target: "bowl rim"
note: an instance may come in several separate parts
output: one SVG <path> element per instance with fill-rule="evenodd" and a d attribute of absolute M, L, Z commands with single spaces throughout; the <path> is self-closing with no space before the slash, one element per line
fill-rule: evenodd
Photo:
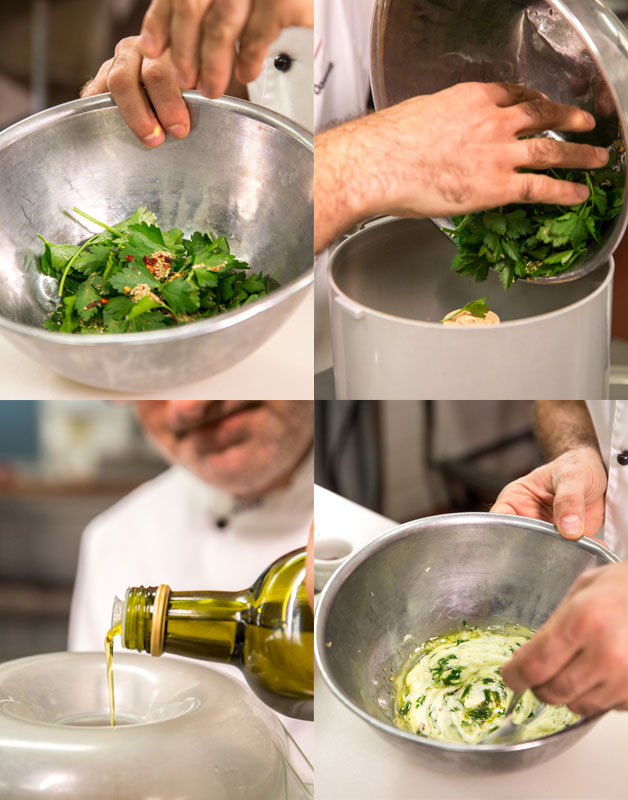
<path fill-rule="evenodd" d="M 570 313 L 593 301 L 602 294 L 608 291 L 613 282 L 615 270 L 615 261 L 612 255 L 598 266 L 595 271 L 607 268 L 607 275 L 590 292 L 580 299 L 551 311 L 511 320 L 500 321 L 499 325 L 492 326 L 446 327 L 441 322 L 404 317 L 380 310 L 357 300 L 346 293 L 337 282 L 334 272 L 338 258 L 342 256 L 342 252 L 354 244 L 356 240 L 379 227 L 407 222 L 418 223 L 431 221 L 388 216 L 375 219 L 348 234 L 331 252 L 326 268 L 328 289 L 331 299 L 339 298 L 341 305 L 357 319 L 357 314 L 367 313 L 377 318 L 420 329 L 425 327 L 431 330 L 442 330 L 446 336 L 457 336 L 462 330 L 467 335 L 493 336 L 498 335 L 500 330 L 520 328 L 524 326 L 536 324 Z M 534 281 L 526 280 L 525 285 L 536 285 Z"/>
<path fill-rule="evenodd" d="M 0 329 L 52 344 L 62 344 L 74 347 L 95 347 L 117 343 L 125 343 L 132 346 L 143 346 L 153 343 L 194 338 L 223 330 L 260 314 L 293 296 L 297 295 L 314 282 L 314 263 L 304 272 L 253 303 L 203 320 L 154 331 L 90 335 L 62 334 L 11 320 L 0 314 Z M 225 96 L 212 100 L 205 97 L 196 91 L 184 91 L 183 97 L 191 107 L 212 107 L 233 112 L 269 126 L 293 139 L 310 151 L 313 157 L 314 150 L 313 137 L 309 131 L 283 115 L 247 101 Z M 17 122 L 0 132 L 0 154 L 13 143 L 53 122 L 104 109 L 118 108 L 110 93 L 104 93 L 95 96 L 73 100 L 44 110 Z M 161 147 L 165 147 L 174 144 L 167 139 Z"/>
<path fill-rule="evenodd" d="M 559 539 L 567 545 L 577 546 L 593 554 L 599 555 L 609 563 L 617 563 L 622 560 L 609 548 L 587 537 L 576 540 L 568 540 L 561 536 L 555 526 L 549 523 L 526 517 L 486 512 L 461 512 L 419 518 L 395 527 L 352 552 L 332 576 L 317 601 L 314 625 L 314 649 L 315 661 L 327 687 L 346 707 L 367 723 L 383 733 L 396 736 L 408 742 L 450 752 L 465 753 L 477 752 L 496 753 L 512 752 L 533 749 L 568 732 L 595 724 L 607 711 L 602 711 L 582 719 L 566 728 L 539 739 L 513 743 L 482 745 L 440 741 L 418 736 L 377 719 L 364 711 L 345 696 L 326 669 L 326 647 L 324 639 L 324 627 L 332 602 L 347 577 L 374 553 L 380 550 L 390 542 L 406 538 L 414 533 L 422 533 L 414 529 L 417 523 L 444 528 L 454 524 L 470 524 L 490 521 L 506 523 L 514 527 L 530 530 Z"/>

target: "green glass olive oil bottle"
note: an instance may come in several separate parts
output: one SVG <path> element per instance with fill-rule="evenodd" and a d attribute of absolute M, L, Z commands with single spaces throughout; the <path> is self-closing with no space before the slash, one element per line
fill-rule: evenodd
<path fill-rule="evenodd" d="M 165 585 L 157 587 L 132 587 L 127 589 L 124 601 L 115 597 L 112 615 L 112 630 L 120 623 L 122 647 L 158 656 L 165 652 L 193 658 L 232 664 L 241 669 L 249 686 L 261 700 L 281 714 L 302 719 L 313 719 L 313 616 L 305 591 L 305 549 L 300 549 L 283 556 L 270 565 L 250 588 L 235 592 L 209 591 L 191 591 L 175 592 Z"/>

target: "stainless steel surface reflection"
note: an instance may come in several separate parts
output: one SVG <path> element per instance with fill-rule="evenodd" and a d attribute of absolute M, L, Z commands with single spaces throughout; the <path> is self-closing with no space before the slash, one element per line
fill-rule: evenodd
<path fill-rule="evenodd" d="M 203 379 L 239 362 L 265 342 L 291 312 L 312 280 L 313 242 L 312 213 L 313 149 L 311 135 L 285 118 L 246 102 L 228 98 L 211 101 L 194 92 L 185 92 L 192 119 L 192 131 L 185 140 L 171 140 L 155 150 L 144 149 L 127 128 L 109 94 L 75 101 L 39 113 L 0 133 L 0 331 L 18 347 L 38 361 L 72 379 L 104 389 L 134 391 L 153 390 Z M 162 227 L 180 227 L 187 233 L 208 228 L 227 237 L 233 252 L 250 263 L 251 269 L 266 271 L 278 279 L 282 287 L 259 301 L 218 317 L 163 331 L 118 335 L 78 336 L 46 332 L 40 325 L 56 304 L 56 281 L 39 275 L 34 264 L 42 249 L 36 233 L 56 242 L 81 242 L 97 229 L 70 216 L 74 204 L 104 222 L 118 222 L 142 204 L 154 210 Z"/>
<path fill-rule="evenodd" d="M 371 77 L 376 108 L 386 107 L 416 95 L 433 93 L 463 81 L 509 81 L 538 89 L 556 101 L 576 105 L 591 112 L 596 118 L 596 129 L 588 134 L 553 134 L 562 138 L 604 146 L 611 144 L 622 130 L 624 141 L 628 141 L 628 31 L 601 0 L 554 0 L 531 2 L 527 0 L 377 0 L 371 36 Z M 574 267 L 558 276 L 536 279 L 535 283 L 554 283 L 579 278 L 606 262 L 616 248 L 628 224 L 628 202 L 599 244 L 594 244 Z M 451 227 L 451 220 L 438 219 L 439 226 Z"/>
<path fill-rule="evenodd" d="M 619 561 L 608 549 L 589 539 L 568 543 L 551 525 L 525 518 L 485 513 L 461 513 L 424 518 L 398 527 L 360 549 L 334 574 L 320 597 L 315 622 L 315 653 L 319 669 L 332 692 L 353 712 L 426 767 L 460 773 L 489 773 L 513 771 L 542 763 L 573 745 L 596 723 L 596 716 L 543 739 L 513 744 L 479 746 L 442 742 L 418 737 L 394 727 L 391 674 L 395 674 L 415 647 L 432 636 L 456 630 L 464 618 L 469 624 L 489 625 L 515 621 L 536 630 L 551 614 L 578 575 L 588 569 Z"/>

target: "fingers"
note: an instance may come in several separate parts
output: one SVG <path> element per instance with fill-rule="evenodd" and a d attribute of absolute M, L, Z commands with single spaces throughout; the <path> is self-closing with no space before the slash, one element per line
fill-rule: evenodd
<path fill-rule="evenodd" d="M 493 513 L 501 514 L 518 515 L 515 507 L 505 500 L 501 500 L 498 496 L 498 498 L 490 510 L 492 514 Z"/>
<path fill-rule="evenodd" d="M 144 59 L 142 67 L 142 81 L 160 123 L 170 135 L 177 139 L 184 138 L 189 133 L 190 125 L 189 113 L 178 86 L 168 51 L 158 59 Z"/>
<path fill-rule="evenodd" d="M 281 28 L 276 18 L 270 14 L 265 4 L 257 2 L 254 6 L 249 20 L 241 37 L 236 69 L 236 76 L 242 83 L 249 83 L 256 79 L 261 72 L 268 47 L 280 34 Z"/>
<path fill-rule="evenodd" d="M 157 58 L 164 52 L 169 40 L 169 29 L 172 10 L 172 0 L 152 0 L 143 20 L 140 37 L 140 42 L 144 53 L 151 58 Z"/>
<path fill-rule="evenodd" d="M 120 41 L 106 77 L 107 89 L 111 92 L 123 118 L 133 133 L 148 147 L 156 147 L 162 144 L 165 138 L 165 128 L 174 138 L 182 138 L 189 132 L 190 124 L 189 113 L 177 85 L 168 50 L 158 59 L 146 59 L 139 49 L 137 36 Z"/>
<path fill-rule="evenodd" d="M 585 201 L 590 194 L 587 185 L 555 179 L 543 174 L 519 173 L 512 176 L 511 181 L 511 194 L 508 202 L 536 203 L 553 204 L 570 206 L 579 204 Z"/>
<path fill-rule="evenodd" d="M 176 0 L 171 22 L 170 37 L 170 44 L 172 60 L 175 68 L 178 83 L 181 88 L 193 88 L 197 85 L 199 70 L 199 49 L 202 19 L 212 0 Z"/>
<path fill-rule="evenodd" d="M 541 132 L 545 130 L 554 130 L 576 132 L 586 132 L 592 130 L 595 126 L 595 119 L 591 114 L 577 107 L 553 102 L 546 98 L 542 97 L 522 102 L 505 109 L 502 114 L 515 134 L 519 136 L 523 136 Z"/>
<path fill-rule="evenodd" d="M 554 517 L 556 525 L 562 536 L 569 539 L 577 539 L 583 536 L 586 510 L 585 497 L 587 490 L 583 476 L 577 474 L 573 475 L 560 476 L 555 489 L 554 510 Z"/>
<path fill-rule="evenodd" d="M 626 709 L 626 690 L 625 681 L 616 680 L 614 681 L 603 681 L 590 689 L 584 692 L 578 697 L 569 701 L 568 706 L 575 713 L 581 716 L 587 716 L 602 711 L 609 710 L 613 708 L 622 709 Z"/>
<path fill-rule="evenodd" d="M 212 99 L 224 93 L 232 73 L 237 41 L 250 15 L 251 7 L 251 0 L 214 0 L 203 21 L 202 40 L 200 58 L 200 88 L 202 93 Z"/>
<path fill-rule="evenodd" d="M 533 638 L 520 647 L 502 669 L 502 676 L 507 685 L 515 691 L 541 686 L 551 680 L 559 671 L 563 670 L 581 648 L 581 637 L 573 632 L 573 625 L 569 625 L 570 620 L 562 603 L 552 616 L 536 633 Z"/>
<path fill-rule="evenodd" d="M 534 138 L 517 141 L 509 149 L 516 167 L 524 167 L 534 169 L 546 169 L 554 167 L 588 169 L 596 169 L 607 163 L 609 156 L 608 151 L 602 147 L 560 141 L 544 138 Z"/>
<path fill-rule="evenodd" d="M 484 84 L 489 94 L 489 98 L 499 107 L 509 107 L 527 101 L 546 99 L 546 95 L 537 90 L 511 83 L 499 82 L 501 83 L 490 83 Z"/>
<path fill-rule="evenodd" d="M 87 97 L 103 93 L 109 91 L 107 84 L 108 75 L 114 59 L 112 58 L 104 62 L 99 69 L 95 77 L 88 81 L 80 90 L 80 97 Z"/>
<path fill-rule="evenodd" d="M 589 651 L 579 650 L 565 668 L 543 684 L 534 687 L 534 695 L 543 702 L 553 705 L 568 705 L 597 688 L 599 683 L 598 666 L 596 662 L 596 656 Z"/>
<path fill-rule="evenodd" d="M 156 147 L 163 143 L 165 136 L 164 132 L 149 102 L 141 82 L 141 73 L 143 58 L 138 48 L 134 46 L 135 42 L 125 38 L 117 45 L 116 52 L 107 79 L 107 85 L 118 107 L 123 118 L 133 133 L 148 147 Z"/>

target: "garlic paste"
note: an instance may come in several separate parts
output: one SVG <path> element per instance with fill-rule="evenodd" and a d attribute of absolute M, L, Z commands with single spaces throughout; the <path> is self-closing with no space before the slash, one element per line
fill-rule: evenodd
<path fill-rule="evenodd" d="M 501 680 L 501 667 L 509 660 L 516 649 L 533 635 L 531 630 L 516 624 L 483 628 L 466 626 L 463 622 L 464 627 L 459 631 L 429 640 L 415 650 L 396 678 L 395 725 L 418 735 L 438 740 L 473 744 L 499 728 L 513 693 Z M 548 706 L 530 724 L 522 729 L 521 741 L 539 738 L 561 730 L 580 718 L 564 706 Z M 540 703 L 528 689 L 515 708 L 512 720 L 519 725 L 533 714 Z"/>

